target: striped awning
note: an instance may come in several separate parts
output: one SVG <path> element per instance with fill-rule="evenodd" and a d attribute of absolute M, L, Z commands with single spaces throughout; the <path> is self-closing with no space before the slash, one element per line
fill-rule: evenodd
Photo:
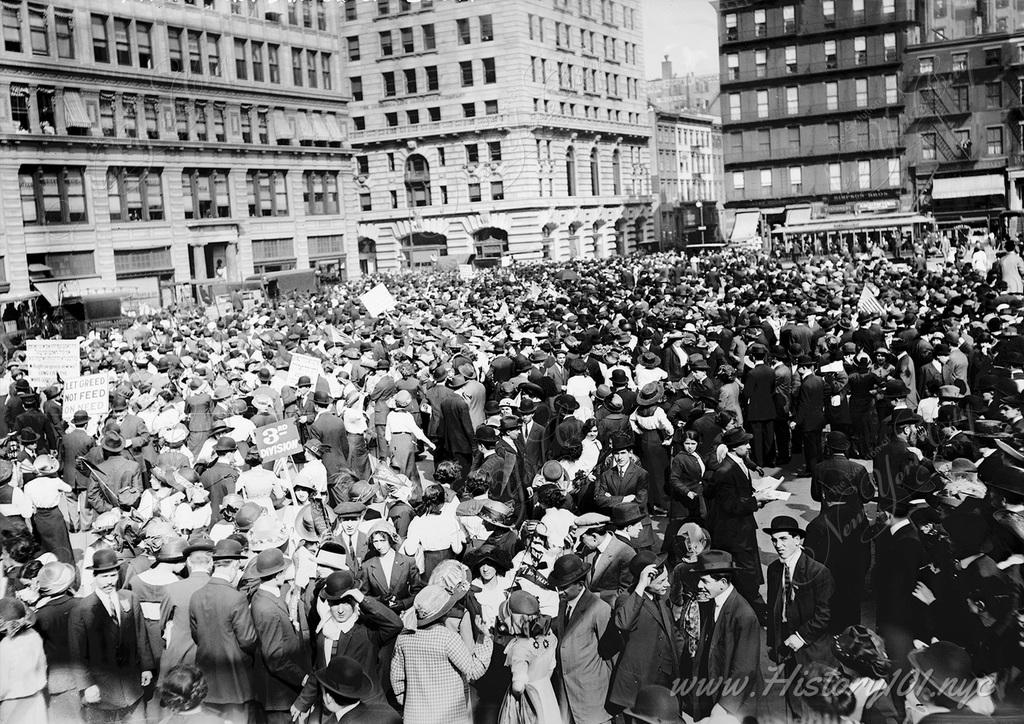
<path fill-rule="evenodd" d="M 328 126 L 321 113 L 312 113 L 310 117 L 315 141 L 326 142 L 334 140 L 331 135 Z"/>
<path fill-rule="evenodd" d="M 297 140 L 302 141 L 307 141 L 312 142 L 315 138 L 314 131 L 307 112 L 303 111 L 296 112 L 296 132 Z"/>
<path fill-rule="evenodd" d="M 283 110 L 275 110 L 273 113 L 273 127 L 274 135 L 277 139 L 288 140 L 293 140 L 295 136 L 292 126 L 289 122 Z"/>
<path fill-rule="evenodd" d="M 63 93 L 63 100 L 65 116 L 65 125 L 69 128 L 91 128 L 92 124 L 83 101 L 79 92 L 74 90 L 65 90 Z"/>
<path fill-rule="evenodd" d="M 328 114 L 325 118 L 325 122 L 329 135 L 329 141 L 334 142 L 344 142 L 346 135 L 343 123 L 335 114 Z"/>

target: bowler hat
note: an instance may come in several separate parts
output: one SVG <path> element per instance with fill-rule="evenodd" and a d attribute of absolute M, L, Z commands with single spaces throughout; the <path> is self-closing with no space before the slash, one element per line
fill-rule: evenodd
<path fill-rule="evenodd" d="M 88 568 L 96 574 L 118 569 L 121 562 L 116 551 L 109 549 L 101 549 L 95 551 L 93 555 L 92 563 Z"/>
<path fill-rule="evenodd" d="M 165 539 L 162 544 L 156 555 L 156 562 L 179 563 L 185 560 L 185 550 L 187 546 L 187 542 L 185 538 L 176 536 Z"/>
<path fill-rule="evenodd" d="M 323 600 L 332 605 L 340 602 L 348 595 L 354 592 L 358 587 L 351 571 L 347 570 L 336 570 L 327 576 L 323 589 L 320 595 Z"/>
<path fill-rule="evenodd" d="M 282 551 L 278 548 L 269 548 L 260 552 L 256 557 L 255 570 L 256 575 L 261 578 L 267 578 L 275 575 L 286 569 L 292 563 L 289 559 L 285 557 Z"/>
<path fill-rule="evenodd" d="M 71 421 L 73 425 L 78 426 L 82 426 L 86 425 L 89 421 L 89 414 L 84 410 L 78 410 L 74 412 Z"/>
<path fill-rule="evenodd" d="M 548 576 L 548 584 L 556 588 L 563 588 L 584 579 L 589 572 L 590 568 L 580 556 L 571 553 L 563 555 L 556 559 Z"/>
<path fill-rule="evenodd" d="M 313 395 L 313 401 L 315 406 L 322 407 L 330 406 L 331 400 L 329 393 L 322 390 L 316 390 Z"/>
<path fill-rule="evenodd" d="M 659 567 L 663 566 L 667 558 L 667 553 L 656 554 L 652 551 L 644 550 L 635 554 L 632 558 L 628 566 L 630 572 L 633 578 L 634 583 L 638 581 L 643 569 L 651 565 Z"/>
<path fill-rule="evenodd" d="M 222 436 L 217 441 L 213 450 L 218 454 L 237 451 L 237 443 L 233 438 L 226 436 Z"/>
<path fill-rule="evenodd" d="M 632 450 L 634 443 L 632 436 L 627 433 L 620 433 L 612 437 L 610 443 L 610 448 L 611 452 L 618 452 L 626 450 Z"/>
<path fill-rule="evenodd" d="M 679 701 L 670 689 L 657 685 L 648 685 L 640 688 L 637 693 L 634 705 L 625 710 L 625 714 L 634 720 L 648 724 L 681 724 L 683 720 L 679 713 Z"/>
<path fill-rule="evenodd" d="M 213 561 L 224 560 L 241 560 L 245 558 L 242 545 L 238 541 L 231 538 L 225 538 L 215 543 L 212 553 Z"/>
<path fill-rule="evenodd" d="M 348 700 L 360 700 L 367 696 L 373 689 L 372 681 L 358 661 L 346 656 L 334 656 L 327 666 L 315 672 L 314 676 L 321 686 L 330 693 Z"/>
<path fill-rule="evenodd" d="M 775 516 L 772 520 L 770 526 L 764 528 L 761 530 L 769 535 L 777 533 L 787 532 L 793 534 L 798 534 L 802 537 L 805 536 L 805 532 L 796 519 L 790 516 L 783 515 L 781 516 Z"/>
<path fill-rule="evenodd" d="M 486 446 L 493 445 L 497 442 L 497 432 L 491 425 L 480 425 L 475 429 L 474 436 L 475 442 Z"/>

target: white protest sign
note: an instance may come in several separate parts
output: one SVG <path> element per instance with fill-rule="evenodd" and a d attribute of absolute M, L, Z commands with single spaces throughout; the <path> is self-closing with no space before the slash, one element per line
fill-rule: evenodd
<path fill-rule="evenodd" d="M 359 297 L 360 300 L 371 317 L 379 317 L 396 307 L 397 303 L 395 299 L 388 290 L 384 284 L 379 284 Z"/>
<path fill-rule="evenodd" d="M 227 316 L 233 312 L 233 307 L 230 296 L 226 295 L 217 295 L 215 298 L 215 305 L 220 316 Z"/>
<path fill-rule="evenodd" d="M 308 376 L 312 385 L 315 386 L 318 379 L 323 373 L 321 361 L 317 358 L 309 355 L 298 353 L 292 353 L 290 366 L 289 366 L 286 384 L 294 388 L 297 384 L 300 377 L 304 376 Z"/>
<path fill-rule="evenodd" d="M 473 266 L 469 264 L 458 264 L 458 274 L 460 279 L 465 280 L 470 280 L 474 277 L 475 271 Z"/>
<path fill-rule="evenodd" d="M 83 376 L 66 380 L 64 388 L 63 419 L 70 421 L 75 413 L 80 410 L 86 411 L 93 420 L 106 415 L 109 411 L 109 374 L 97 374 Z"/>
<path fill-rule="evenodd" d="M 65 340 L 61 339 L 45 340 L 32 339 L 26 342 L 26 358 L 30 378 L 35 385 L 42 386 L 56 383 L 58 375 L 63 382 L 80 376 L 80 366 L 79 343 L 75 340 Z"/>

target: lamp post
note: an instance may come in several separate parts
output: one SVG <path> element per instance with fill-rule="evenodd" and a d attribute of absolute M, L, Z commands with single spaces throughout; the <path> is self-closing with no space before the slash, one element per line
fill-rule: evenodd
<path fill-rule="evenodd" d="M 705 230 L 706 228 L 704 224 L 703 213 L 703 202 L 700 200 L 696 200 L 695 205 L 699 214 L 699 223 L 698 230 L 700 233 L 700 241 L 702 248 L 705 241 Z"/>

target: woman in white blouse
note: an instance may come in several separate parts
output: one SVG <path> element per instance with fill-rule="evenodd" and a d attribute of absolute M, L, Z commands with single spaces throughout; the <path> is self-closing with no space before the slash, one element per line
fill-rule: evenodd
<path fill-rule="evenodd" d="M 444 488 L 437 485 L 430 485 L 425 489 L 417 514 L 410 523 L 402 550 L 404 554 L 414 557 L 421 574 L 425 577 L 429 577 L 434 568 L 441 561 L 454 558 L 462 552 L 465 542 L 465 535 L 456 515 L 459 500 L 455 498 L 446 504 Z"/>
<path fill-rule="evenodd" d="M 641 465 L 648 472 L 649 507 L 665 511 L 669 505 L 665 487 L 669 463 L 669 446 L 672 441 L 674 429 L 664 410 L 660 405 L 664 398 L 664 388 L 660 382 L 646 384 L 637 395 L 637 409 L 630 415 L 630 424 L 637 437 L 637 448 Z"/>
<path fill-rule="evenodd" d="M 413 402 L 412 394 L 406 390 L 401 390 L 387 403 L 391 409 L 385 422 L 385 437 L 392 454 L 392 466 L 411 480 L 419 480 L 416 464 L 417 441 L 422 442 L 428 449 L 433 450 L 435 446 L 427 437 L 409 411 Z"/>

